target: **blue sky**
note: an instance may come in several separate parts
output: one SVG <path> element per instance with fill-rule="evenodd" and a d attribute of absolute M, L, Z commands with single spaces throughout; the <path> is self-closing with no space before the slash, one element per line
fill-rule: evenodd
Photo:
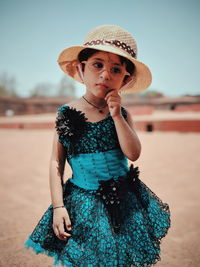
<path fill-rule="evenodd" d="M 200 94 L 200 78 L 198 62 L 200 58 L 200 36 L 199 32 L 200 24 L 200 0 L 125 0 L 121 1 L 105 0 L 98 1 L 92 0 L 87 0 L 83 1 L 79 0 L 74 1 L 62 0 L 0 0 L 0 73 L 5 73 L 16 78 L 17 82 L 17 91 L 21 96 L 26 97 L 35 86 L 40 83 L 50 83 L 54 85 L 58 84 L 61 79 L 64 75 L 57 64 L 57 58 L 60 52 L 65 48 L 69 46 L 81 44 L 88 31 L 99 25 L 108 24 L 116 24 L 126 29 L 134 35 L 137 41 L 138 49 L 138 59 L 148 65 L 152 71 L 153 79 L 150 89 L 155 89 L 169 96 L 177 96 L 185 94 Z M 79 85 L 80 90 L 79 95 L 83 92 Z"/>

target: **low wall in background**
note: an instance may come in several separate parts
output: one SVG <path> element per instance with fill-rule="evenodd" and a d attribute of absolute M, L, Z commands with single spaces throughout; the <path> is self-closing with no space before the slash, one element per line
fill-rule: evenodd
<path fill-rule="evenodd" d="M 200 120 L 162 120 L 158 121 L 137 121 L 135 122 L 135 126 L 136 130 L 141 131 L 151 132 L 156 131 L 168 131 L 187 132 L 200 132 Z"/>
<path fill-rule="evenodd" d="M 141 121 L 138 120 L 134 122 L 135 128 L 138 131 L 152 132 L 157 131 L 167 131 L 188 132 L 200 132 L 200 120 L 169 120 Z M 53 122 L 0 122 L 0 129 L 39 129 L 51 129 L 55 128 L 55 123 Z"/>

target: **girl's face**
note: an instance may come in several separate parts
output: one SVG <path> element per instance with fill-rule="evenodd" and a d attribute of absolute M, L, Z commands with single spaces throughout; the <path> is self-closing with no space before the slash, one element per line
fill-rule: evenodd
<path fill-rule="evenodd" d="M 118 55 L 107 52 L 98 52 L 92 55 L 88 60 L 83 62 L 85 64 L 84 73 L 83 78 L 84 76 L 84 84 L 86 85 L 86 89 L 90 91 L 95 96 L 100 98 L 104 98 L 109 91 L 114 90 L 119 90 L 124 84 L 124 78 L 126 75 L 130 75 L 126 70 L 125 64 L 121 64 L 120 59 Z"/>

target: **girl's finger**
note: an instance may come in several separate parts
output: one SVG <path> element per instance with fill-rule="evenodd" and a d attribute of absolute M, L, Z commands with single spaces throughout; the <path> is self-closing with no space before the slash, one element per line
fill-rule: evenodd
<path fill-rule="evenodd" d="M 108 104 L 109 108 L 119 107 L 119 104 L 115 102 L 111 102 Z"/>
<path fill-rule="evenodd" d="M 64 228 L 64 220 L 63 223 L 59 224 L 59 235 L 62 237 L 67 237 L 71 236 L 71 234 L 66 232 Z"/>
<path fill-rule="evenodd" d="M 120 99 L 118 97 L 110 96 L 107 101 L 108 102 L 114 102 L 121 103 Z"/>
<path fill-rule="evenodd" d="M 63 240 L 65 240 L 61 238 L 63 237 L 60 235 L 58 227 L 55 227 L 54 230 L 54 232 L 57 238 L 61 240 Z"/>
<path fill-rule="evenodd" d="M 64 235 L 60 234 L 57 236 L 60 240 L 66 241 L 68 237 L 69 239 L 70 235 L 68 234 L 62 234 Z"/>
<path fill-rule="evenodd" d="M 111 90 L 106 94 L 105 99 L 106 100 L 109 96 L 113 94 L 114 95 L 115 94 L 115 90 L 113 89 Z"/>
<path fill-rule="evenodd" d="M 71 228 L 71 222 L 69 218 L 64 217 L 64 222 L 67 230 L 70 231 L 71 231 L 72 226 Z"/>
<path fill-rule="evenodd" d="M 119 98 L 120 99 L 121 99 L 120 95 L 116 92 L 109 92 L 111 93 L 107 94 L 105 98 L 107 99 L 112 96 L 115 97 Z"/>
<path fill-rule="evenodd" d="M 53 226 L 53 229 L 56 236 L 59 236 L 59 232 L 57 228 L 58 227 Z"/>

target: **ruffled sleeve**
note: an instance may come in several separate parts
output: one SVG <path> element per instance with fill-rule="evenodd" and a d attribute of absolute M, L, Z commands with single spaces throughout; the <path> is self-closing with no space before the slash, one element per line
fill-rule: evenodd
<path fill-rule="evenodd" d="M 58 135 L 58 140 L 64 147 L 68 147 L 69 145 L 69 140 L 65 139 L 58 129 L 59 129 L 59 127 L 61 123 L 60 119 L 62 115 L 60 114 L 62 114 L 63 106 L 59 106 L 61 107 L 58 107 L 57 111 L 57 115 L 55 123 L 55 127 Z"/>
<path fill-rule="evenodd" d="M 79 139 L 82 135 L 85 128 L 85 122 L 87 119 L 85 118 L 85 114 L 80 111 L 78 111 L 74 108 L 65 105 L 61 105 L 57 110 L 57 115 L 55 123 L 55 127 L 58 134 L 58 140 L 67 150 L 69 154 L 73 154 L 74 153 L 74 149 L 73 149 L 75 144 Z"/>

